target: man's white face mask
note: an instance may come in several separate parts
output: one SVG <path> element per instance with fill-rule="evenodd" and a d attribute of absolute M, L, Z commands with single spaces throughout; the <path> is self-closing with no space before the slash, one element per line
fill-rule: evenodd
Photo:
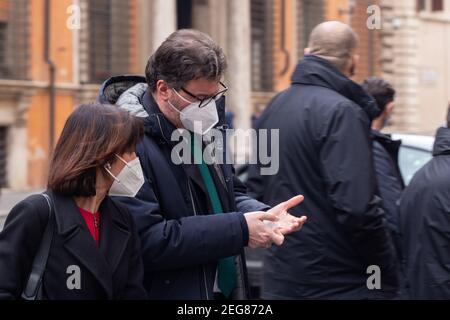
<path fill-rule="evenodd" d="M 181 96 L 176 90 L 172 89 L 176 94 L 179 97 L 190 104 L 182 110 L 178 110 L 168 99 L 168 104 L 175 110 L 180 114 L 180 120 L 184 127 L 188 130 L 197 134 L 204 135 L 215 126 L 218 122 L 218 115 L 215 98 L 210 100 L 206 105 L 200 107 L 200 102 L 193 103 Z"/>
<path fill-rule="evenodd" d="M 117 177 L 112 174 L 110 170 L 111 166 L 106 165 L 105 170 L 113 177 L 114 181 L 110 189 L 108 194 L 111 196 L 134 197 L 138 192 L 144 183 L 144 177 L 142 168 L 138 157 L 127 163 L 123 158 L 117 155 L 115 156 L 125 163 L 124 167 L 117 176 Z"/>

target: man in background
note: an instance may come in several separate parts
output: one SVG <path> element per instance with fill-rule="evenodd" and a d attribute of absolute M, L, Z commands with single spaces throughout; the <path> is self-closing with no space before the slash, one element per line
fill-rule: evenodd
<path fill-rule="evenodd" d="M 406 298 L 413 299 L 439 299 L 450 300 L 450 128 L 450 104 L 447 115 L 447 125 L 437 130 L 433 151 L 433 158 L 415 174 L 409 185 L 405 189 L 400 202 L 400 218 L 402 237 L 402 248 L 404 260 Z"/>
<path fill-rule="evenodd" d="M 386 214 L 388 225 L 390 231 L 396 247 L 397 253 L 400 260 L 400 243 L 399 228 L 398 205 L 404 186 L 403 180 L 398 163 L 398 157 L 401 141 L 392 139 L 390 135 L 381 132 L 387 123 L 394 109 L 395 104 L 394 100 L 395 94 L 395 90 L 388 82 L 381 78 L 377 77 L 370 77 L 363 82 L 362 86 L 365 91 L 371 95 L 376 101 L 381 113 L 372 122 L 372 127 L 371 134 L 373 141 L 373 158 L 379 195 L 382 200 L 382 206 Z"/>
<path fill-rule="evenodd" d="M 292 77 L 291 86 L 274 98 L 258 120 L 257 129 L 279 129 L 279 172 L 273 176 L 259 175 L 261 165 L 250 166 L 248 186 L 254 196 L 270 205 L 296 194 L 305 194 L 305 201 L 290 213 L 299 216 L 308 212 L 309 221 L 302 230 L 287 238 L 283 247 L 268 249 L 264 265 L 262 297 L 266 299 L 351 299 L 390 298 L 396 294 L 398 284 L 397 263 L 393 242 L 387 228 L 385 216 L 376 193 L 376 185 L 371 148 L 370 123 L 380 113 L 376 103 L 361 87 L 349 78 L 354 74 L 358 58 L 356 54 L 357 36 L 348 25 L 333 20 L 317 25 L 312 32 L 306 55 L 299 63 Z M 381 288 L 372 290 L 367 285 L 367 268 L 374 265 L 379 266 L 381 274 Z"/>

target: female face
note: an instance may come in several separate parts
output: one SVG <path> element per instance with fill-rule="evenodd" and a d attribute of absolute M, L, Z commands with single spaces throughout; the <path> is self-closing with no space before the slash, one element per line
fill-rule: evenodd
<path fill-rule="evenodd" d="M 117 177 L 124 168 L 126 165 L 126 163 L 130 163 L 133 160 L 137 158 L 137 154 L 133 151 L 131 152 L 126 152 L 121 154 L 117 154 L 114 159 L 113 161 L 106 165 L 106 167 L 109 171 L 109 174 L 107 174 L 107 179 L 104 184 L 101 184 L 108 189 L 111 188 L 111 187 L 114 182 L 114 178 L 111 176 Z"/>
<path fill-rule="evenodd" d="M 113 175 L 117 177 L 118 174 L 122 171 L 125 166 L 125 162 L 128 163 L 137 158 L 135 151 L 132 152 L 127 152 L 122 154 L 118 154 L 119 157 L 116 157 L 114 161 L 109 165 L 111 165 L 111 169 L 110 170 Z M 121 157 L 124 161 L 120 160 Z"/>
<path fill-rule="evenodd" d="M 127 112 L 107 104 L 93 103 L 79 106 L 69 117 L 65 125 L 55 148 L 48 179 L 48 188 L 63 195 L 79 197 L 92 197 L 98 193 L 103 194 L 105 190 L 110 190 L 113 185 L 113 181 L 117 181 L 116 176 L 120 175 L 127 181 L 125 187 L 136 186 L 142 180 L 142 176 L 135 153 L 135 147 L 142 137 L 144 132 L 142 120 L 133 116 Z M 136 172 L 136 177 L 126 172 L 123 168 L 131 161 L 130 167 L 132 173 Z M 127 150 L 130 152 L 124 152 L 120 150 Z M 131 176 L 131 182 L 127 180 Z"/>

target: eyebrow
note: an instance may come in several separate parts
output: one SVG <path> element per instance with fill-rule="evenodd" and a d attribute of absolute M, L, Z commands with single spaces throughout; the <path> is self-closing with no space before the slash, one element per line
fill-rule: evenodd
<path fill-rule="evenodd" d="M 202 93 L 204 92 L 200 93 L 195 93 L 189 90 L 193 94 L 198 97 L 209 97 L 213 96 L 219 92 L 221 91 L 220 87 L 217 91 L 212 94 Z"/>
<path fill-rule="evenodd" d="M 187 89 L 182 86 L 181 89 L 187 93 L 190 96 L 197 99 L 202 100 L 213 97 L 220 93 L 220 92 L 228 90 L 228 86 L 224 85 L 222 81 L 218 81 L 220 82 L 218 83 L 224 87 L 224 90 L 221 90 L 219 86 L 219 89 L 214 94 L 210 95 L 202 93 L 196 94 L 192 93 L 191 91 Z"/>

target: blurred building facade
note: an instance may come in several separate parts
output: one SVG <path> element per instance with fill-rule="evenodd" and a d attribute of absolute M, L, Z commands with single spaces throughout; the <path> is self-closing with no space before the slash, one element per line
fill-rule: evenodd
<path fill-rule="evenodd" d="M 450 97 L 450 0 L 421 0 L 413 1 L 407 0 L 391 1 L 383 0 L 383 8 L 382 51 L 382 74 L 391 81 L 397 90 L 396 109 L 393 120 L 394 124 L 392 130 L 425 134 L 433 134 L 438 126 L 444 124 Z"/>
<path fill-rule="evenodd" d="M 275 93 L 289 86 L 291 74 L 307 45 L 309 33 L 315 25 L 326 20 L 340 20 L 351 25 L 360 37 L 359 55 L 360 59 L 355 80 L 360 81 L 370 75 L 382 75 L 388 77 L 399 91 L 397 112 L 394 119 L 396 128 L 406 131 L 426 131 L 442 122 L 445 106 L 439 105 L 449 99 L 449 65 L 448 37 L 450 0 L 444 0 L 442 11 L 432 11 L 439 3 L 425 0 L 423 5 L 410 0 L 393 1 L 339 0 L 41 0 L 0 0 L 0 186 L 18 190 L 44 186 L 50 151 L 69 113 L 81 103 L 95 100 L 101 82 L 111 75 L 124 74 L 143 74 L 148 57 L 169 34 L 179 28 L 195 28 L 210 34 L 224 49 L 230 62 L 225 81 L 230 88 L 226 103 L 235 116 L 235 127 L 250 128 L 250 117 L 264 108 Z M 383 26 L 381 30 L 367 29 L 368 5 L 378 4 L 381 8 Z M 430 108 L 439 109 L 439 121 Z M 433 44 L 438 34 L 440 40 Z"/>

